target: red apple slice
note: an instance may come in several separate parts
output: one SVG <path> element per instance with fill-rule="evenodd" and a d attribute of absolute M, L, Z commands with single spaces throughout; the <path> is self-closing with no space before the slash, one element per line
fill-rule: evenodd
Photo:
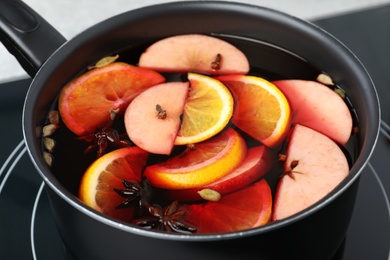
<path fill-rule="evenodd" d="M 212 233 L 231 232 L 253 228 L 267 224 L 270 219 L 272 207 L 272 199 L 271 190 L 265 179 L 262 179 L 254 184 L 223 196 L 219 201 L 202 203 L 183 206 L 188 210 L 185 220 L 190 223 L 197 227 L 197 233 Z"/>
<path fill-rule="evenodd" d="M 141 148 L 151 153 L 162 154 L 170 154 L 181 122 L 180 117 L 183 111 L 185 102 L 188 94 L 189 86 L 189 82 L 171 82 L 167 83 L 163 83 L 148 89 L 140 94 L 131 102 L 126 110 L 124 120 L 127 133 L 132 142 Z"/>
<path fill-rule="evenodd" d="M 348 107 L 342 98 L 335 92 L 323 84 L 314 81 L 298 80 L 282 80 L 273 82 L 286 96 L 290 104 L 293 114 L 292 122 L 302 124 L 326 135 L 340 144 L 344 145 L 348 140 L 351 134 L 352 128 L 352 118 Z"/>
<path fill-rule="evenodd" d="M 147 48 L 145 52 L 141 55 L 138 66 L 144 67 L 163 72 L 188 72 L 188 71 L 214 75 L 229 74 L 246 74 L 249 70 L 249 63 L 244 53 L 233 45 L 223 40 L 211 36 L 196 34 L 188 34 L 169 37 L 156 42 Z"/>
<path fill-rule="evenodd" d="M 240 166 L 239 166 L 229 174 L 205 186 L 196 188 L 180 190 L 166 190 L 167 197 L 173 200 L 190 201 L 202 200 L 202 198 L 199 194 L 199 191 L 206 189 L 210 189 L 216 191 L 222 195 L 238 190 L 254 182 L 263 176 L 270 168 L 275 161 L 271 151 L 265 146 L 262 145 L 248 149 L 247 156 Z"/>
<path fill-rule="evenodd" d="M 276 193 L 272 220 L 278 220 L 283 219 L 303 210 L 319 201 L 335 188 L 348 174 L 349 170 L 348 162 L 345 155 L 335 142 L 326 136 L 316 131 L 304 126 L 297 124 L 293 129 L 290 137 L 287 149 L 287 159 L 284 166 L 284 174 L 279 181 Z"/>

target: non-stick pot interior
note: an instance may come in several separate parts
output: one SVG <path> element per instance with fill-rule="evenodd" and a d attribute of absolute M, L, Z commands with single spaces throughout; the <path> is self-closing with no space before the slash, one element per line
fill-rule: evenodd
<path fill-rule="evenodd" d="M 74 195 L 77 188 L 74 180 L 69 179 L 72 175 L 58 174 L 47 166 L 42 156 L 40 140 L 36 135 L 36 128 L 41 127 L 61 88 L 69 81 L 104 56 L 118 54 L 124 59 L 137 60 L 131 55 L 134 48 L 138 50 L 157 39 L 173 35 L 193 33 L 209 34 L 226 39 L 245 51 L 254 69 L 260 69 L 268 78 L 303 78 L 312 79 L 320 72 L 326 72 L 347 94 L 354 108 L 359 125 L 358 142 L 358 156 L 349 176 L 337 190 L 329 197 L 311 209 L 310 214 L 331 201 L 354 182 L 370 156 L 377 138 L 379 119 L 379 108 L 375 90 L 369 77 L 360 63 L 342 44 L 322 30 L 308 23 L 282 13 L 258 7 L 232 3 L 202 2 L 185 2 L 153 6 L 128 12 L 103 22 L 87 30 L 62 46 L 42 67 L 33 82 L 25 103 L 24 120 L 24 130 L 29 151 L 36 165 L 49 187 L 68 203 L 79 210 L 112 226 L 126 229 L 125 225 L 116 225 L 110 220 L 104 219 L 101 215 L 88 210 Z M 290 219 L 271 225 L 263 230 L 269 231 L 299 219 L 308 212 Z M 156 237 L 167 238 L 173 237 L 157 234 Z M 189 236 L 181 236 L 180 239 L 194 239 Z"/>

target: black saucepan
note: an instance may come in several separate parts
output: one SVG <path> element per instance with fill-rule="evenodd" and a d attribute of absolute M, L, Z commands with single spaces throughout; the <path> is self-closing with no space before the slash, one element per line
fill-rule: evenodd
<path fill-rule="evenodd" d="M 376 144 L 379 128 L 380 110 L 376 91 L 370 78 L 363 66 L 347 48 L 331 35 L 310 23 L 282 13 L 262 7 L 222 1 L 196 1 L 176 2 L 152 6 L 130 11 L 107 20 L 90 28 L 68 42 L 38 15 L 19 0 L 0 0 L 1 40 L 33 79 L 25 101 L 23 120 L 24 137 L 32 161 L 44 180 L 56 222 L 65 245 L 77 259 L 149 259 L 151 249 L 164 258 L 245 259 L 329 259 L 336 251 L 342 242 L 352 214 L 360 176 L 369 159 Z M 39 131 L 53 102 L 64 85 L 90 65 L 107 55 L 122 53 L 134 46 L 141 46 L 167 36 L 188 33 L 200 33 L 216 35 L 234 42 L 244 39 L 252 43 L 244 49 L 252 65 L 275 71 L 282 70 L 286 77 L 304 77 L 309 65 L 327 73 L 345 90 L 353 106 L 359 125 L 357 157 L 348 177 L 332 192 L 320 202 L 301 213 L 281 221 L 251 230 L 215 235 L 175 235 L 144 230 L 109 219 L 85 206 L 66 188 L 65 181 L 56 177 L 43 159 Z"/>

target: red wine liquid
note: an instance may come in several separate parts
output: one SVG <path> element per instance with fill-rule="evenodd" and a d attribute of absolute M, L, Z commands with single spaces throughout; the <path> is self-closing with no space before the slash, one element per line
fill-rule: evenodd
<path fill-rule="evenodd" d="M 270 81 L 284 79 L 298 79 L 311 80 L 315 81 L 317 76 L 323 72 L 316 68 L 300 57 L 278 47 L 258 41 L 229 35 L 212 35 L 223 39 L 231 43 L 244 52 L 248 58 L 251 68 L 248 74 L 262 77 Z M 96 150 L 93 150 L 86 154 L 83 152 L 90 144 L 77 140 L 77 136 L 68 130 L 65 125 L 60 122 L 59 129 L 51 136 L 56 142 L 56 146 L 52 154 L 53 158 L 52 171 L 65 188 L 77 196 L 80 181 L 85 171 L 88 167 L 96 158 Z M 141 54 L 150 43 L 148 43 L 142 46 L 134 47 L 121 51 L 119 61 L 125 62 L 136 65 Z M 352 135 L 345 148 L 341 147 L 349 161 L 351 167 L 354 162 L 358 153 L 358 144 L 356 136 Z M 283 171 L 282 162 L 275 164 L 265 176 L 274 194 L 279 177 Z M 126 133 L 122 119 L 115 121 L 113 126 L 121 135 Z M 183 79 L 183 75 L 177 74 L 163 74 L 167 79 L 167 81 L 175 81 Z M 167 156 L 151 155 L 148 164 L 152 164 L 167 158 Z M 254 140 L 244 133 L 240 131 L 247 143 L 249 147 L 259 144 Z M 346 97 L 346 103 L 350 108 L 356 126 L 357 119 L 352 106 Z M 274 150 L 275 154 L 284 153 L 285 146 L 283 146 L 278 150 Z M 57 105 L 57 100 L 52 105 L 52 110 L 58 110 Z M 179 153 L 181 148 L 176 148 L 173 153 Z M 113 149 L 109 147 L 108 152 Z"/>

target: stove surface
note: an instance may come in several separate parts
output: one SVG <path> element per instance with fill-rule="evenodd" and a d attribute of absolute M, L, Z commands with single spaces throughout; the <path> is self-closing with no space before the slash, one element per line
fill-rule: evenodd
<path fill-rule="evenodd" d="M 372 158 L 361 176 L 360 185 L 353 217 L 344 242 L 334 258 L 345 260 L 368 259 L 384 260 L 389 259 L 390 243 L 390 210 L 389 206 L 390 184 L 390 176 L 388 172 L 390 165 L 390 128 L 390 75 L 389 71 L 390 51 L 390 4 L 381 7 L 315 21 L 314 22 L 338 38 L 355 53 L 365 66 L 370 74 L 378 90 L 382 111 L 382 128 L 377 147 Z M 6 83 L 0 85 L 2 93 L 0 97 L 0 116 L 2 124 L 0 131 L 1 142 L 0 149 L 0 259 L 73 259 L 65 250 L 55 225 L 44 188 L 44 183 L 31 162 L 23 142 L 22 127 L 22 112 L 24 98 L 31 80 L 27 79 Z"/>

